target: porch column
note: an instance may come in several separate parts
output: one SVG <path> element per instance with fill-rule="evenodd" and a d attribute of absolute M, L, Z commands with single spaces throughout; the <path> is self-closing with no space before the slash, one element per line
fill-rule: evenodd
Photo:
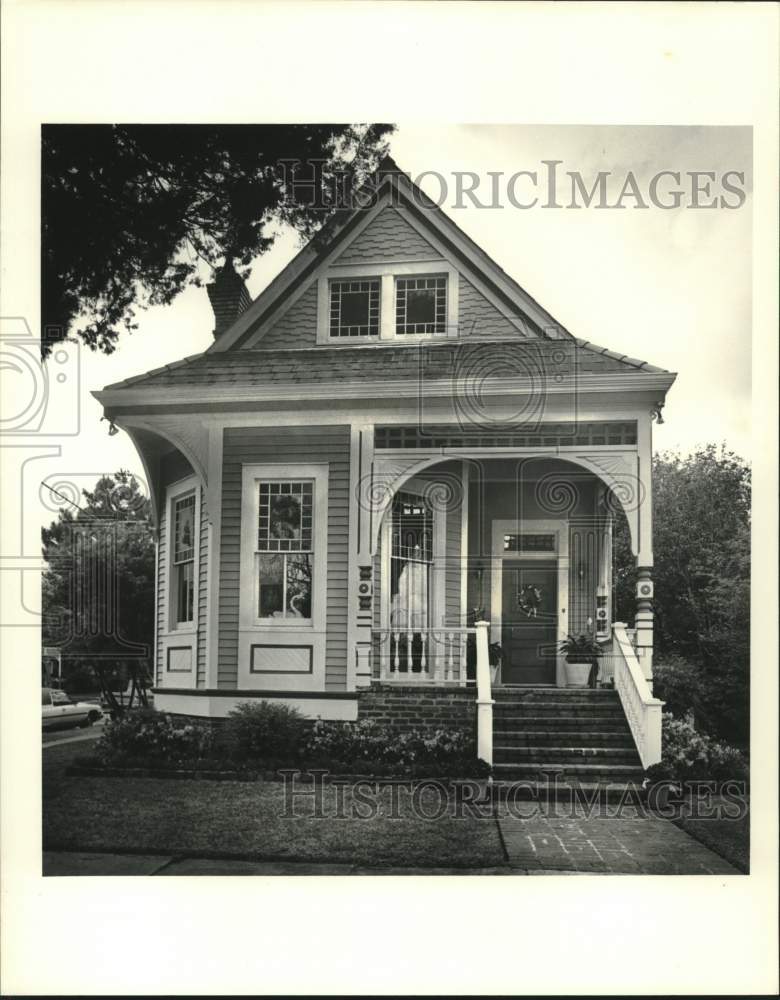
<path fill-rule="evenodd" d="M 373 515 L 371 495 L 374 429 L 372 424 L 358 424 L 351 427 L 350 478 L 350 528 L 348 550 L 349 567 L 348 600 L 348 613 L 347 684 L 348 690 L 370 686 L 372 676 L 371 663 L 372 633 L 375 597 L 373 591 L 372 520 Z"/>
<path fill-rule="evenodd" d="M 636 612 L 635 619 L 637 656 L 645 678 L 652 689 L 653 621 L 653 586 L 652 573 L 653 561 L 652 538 L 652 421 L 660 418 L 660 407 L 653 407 L 644 418 L 637 421 L 638 439 L 638 465 L 637 502 L 639 506 L 639 534 L 637 552 L 637 562 L 638 572 L 636 592 Z"/>
<path fill-rule="evenodd" d="M 639 567 L 636 594 L 636 613 L 635 617 L 637 657 L 642 668 L 643 675 L 652 689 L 653 620 L 653 590 L 652 571 L 650 567 Z"/>

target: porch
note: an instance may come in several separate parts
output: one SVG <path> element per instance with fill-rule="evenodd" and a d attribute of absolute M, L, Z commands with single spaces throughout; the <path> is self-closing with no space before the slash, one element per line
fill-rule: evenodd
<path fill-rule="evenodd" d="M 512 691 L 561 690 L 568 686 L 566 658 L 559 645 L 568 634 L 589 636 L 601 649 L 597 687 L 615 692 L 645 767 L 660 757 L 660 703 L 652 695 L 652 614 L 648 601 L 638 600 L 635 627 L 613 622 L 614 593 L 613 538 L 616 520 L 627 515 L 612 486 L 597 475 L 558 456 L 533 456 L 442 460 L 403 479 L 377 519 L 375 551 L 369 568 L 362 569 L 364 610 L 371 609 L 370 640 L 358 645 L 359 672 L 368 684 L 412 689 L 473 689 L 477 711 L 480 757 L 493 761 L 492 715 L 495 698 L 511 697 Z"/>

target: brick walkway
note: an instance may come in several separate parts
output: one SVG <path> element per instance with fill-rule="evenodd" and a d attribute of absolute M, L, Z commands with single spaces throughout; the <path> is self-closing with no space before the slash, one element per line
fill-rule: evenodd
<path fill-rule="evenodd" d="M 498 823 L 509 863 L 514 868 L 532 874 L 543 873 L 643 874 L 684 875 L 697 874 L 740 875 L 738 870 L 666 819 L 643 816 L 630 807 L 624 807 L 621 816 L 587 817 L 581 807 L 575 807 L 574 817 L 570 806 L 544 806 L 529 818 L 508 814 L 506 807 L 499 807 Z"/>

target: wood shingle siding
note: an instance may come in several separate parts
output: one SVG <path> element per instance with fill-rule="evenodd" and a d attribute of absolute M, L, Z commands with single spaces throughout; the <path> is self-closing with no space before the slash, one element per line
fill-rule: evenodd
<path fill-rule="evenodd" d="M 264 335 L 258 345 L 260 350 L 271 350 L 289 348 L 314 347 L 316 343 L 317 323 L 317 287 L 315 282 L 300 298 Z"/>
<path fill-rule="evenodd" d="M 227 428 L 224 435 L 220 574 L 218 687 L 228 689 L 237 686 L 238 665 L 242 464 L 314 463 L 327 463 L 329 467 L 326 644 L 325 691 L 346 690 L 350 427 L 346 426 L 275 427 Z"/>
<path fill-rule="evenodd" d="M 520 329 L 492 304 L 461 274 L 459 281 L 459 336 L 463 338 L 485 338 L 506 337 L 535 339 L 539 336 L 528 321 L 522 321 Z"/>
<path fill-rule="evenodd" d="M 398 259 L 409 260 L 429 259 L 441 256 L 428 241 L 423 238 L 404 216 L 404 211 L 391 207 L 385 207 L 376 218 L 352 243 L 337 259 L 338 264 L 373 262 Z"/>

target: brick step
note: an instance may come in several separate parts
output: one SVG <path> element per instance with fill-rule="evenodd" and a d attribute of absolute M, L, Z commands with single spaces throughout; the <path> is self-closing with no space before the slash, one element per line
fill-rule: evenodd
<path fill-rule="evenodd" d="M 496 701 L 511 701 L 534 702 L 538 701 L 551 702 L 607 702 L 611 701 L 620 702 L 617 692 L 613 690 L 585 689 L 531 689 L 525 690 L 496 688 L 492 690 L 492 695 Z"/>
<path fill-rule="evenodd" d="M 607 747 L 532 746 L 526 747 L 496 745 L 494 749 L 494 762 L 499 763 L 536 763 L 542 766 L 549 764 L 608 764 L 640 766 L 640 762 L 635 748 Z"/>
<path fill-rule="evenodd" d="M 509 799 L 513 801 L 548 802 L 555 801 L 567 804 L 578 803 L 584 805 L 613 802 L 629 803 L 644 800 L 646 796 L 639 782 L 615 780 L 602 781 L 572 780 L 553 783 L 524 780 L 519 786 L 510 778 L 506 777 L 502 779 L 497 778 L 486 787 L 486 796 L 494 801 L 501 801 Z"/>
<path fill-rule="evenodd" d="M 611 713 L 607 715 L 600 712 L 598 715 L 585 713 L 558 715 L 553 713 L 539 714 L 494 713 L 494 725 L 495 729 L 522 731 L 537 729 L 551 730 L 576 729 L 588 731 L 616 731 L 625 732 L 629 731 L 627 721 L 622 713 Z"/>
<path fill-rule="evenodd" d="M 644 771 L 640 765 L 594 763 L 596 764 L 551 764 L 543 765 L 537 762 L 523 763 L 494 763 L 493 768 L 494 778 L 501 780 L 521 780 L 544 781 L 544 774 L 553 771 L 559 772 L 559 780 L 569 782 L 573 780 L 598 782 L 614 780 L 622 782 L 633 781 L 641 784 L 644 778 Z"/>
<path fill-rule="evenodd" d="M 613 699 L 583 700 L 575 699 L 494 699 L 494 711 L 518 710 L 524 712 L 529 712 L 547 710 L 563 713 L 570 712 L 581 712 L 598 713 L 623 712 L 622 704 L 617 700 Z"/>
<path fill-rule="evenodd" d="M 593 731 L 586 729 L 563 731 L 556 727 L 549 726 L 533 730 L 497 727 L 494 731 L 494 744 L 505 746 L 525 746 L 530 747 L 559 746 L 563 745 L 581 747 L 616 747 L 635 748 L 635 743 L 627 727 L 623 731 L 611 732 Z"/>

